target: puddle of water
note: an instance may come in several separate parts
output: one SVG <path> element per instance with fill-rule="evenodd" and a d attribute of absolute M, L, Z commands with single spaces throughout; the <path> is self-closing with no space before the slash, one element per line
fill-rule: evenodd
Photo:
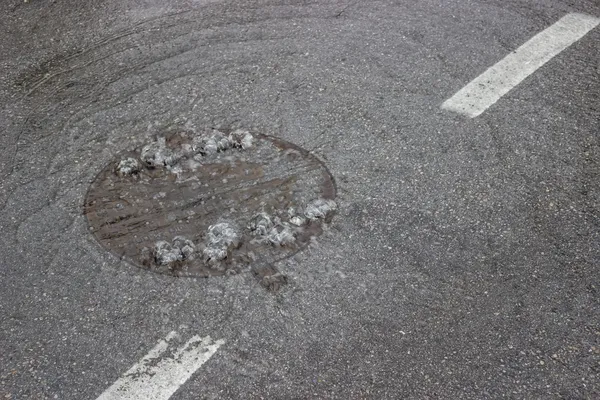
<path fill-rule="evenodd" d="M 254 134 L 250 137 L 243 132 L 207 132 L 178 132 L 169 134 L 132 152 L 124 152 L 102 170 L 90 187 L 85 203 L 85 212 L 91 231 L 102 246 L 139 267 L 177 276 L 207 276 L 235 273 L 252 263 L 269 264 L 290 256 L 304 248 L 313 237 L 321 234 L 323 224 L 329 222 L 334 214 L 336 189 L 333 178 L 323 163 L 304 149 L 278 138 Z"/>

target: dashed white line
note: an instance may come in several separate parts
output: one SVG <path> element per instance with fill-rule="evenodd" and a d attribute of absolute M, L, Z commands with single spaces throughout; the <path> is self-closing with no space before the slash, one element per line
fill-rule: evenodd
<path fill-rule="evenodd" d="M 202 338 L 194 336 L 179 349 L 175 348 L 177 333 L 172 331 L 165 339 L 160 341 L 149 353 L 131 368 L 109 388 L 96 399 L 99 400 L 167 400 L 190 378 L 192 374 L 210 358 L 225 341 L 221 340 L 213 342 L 209 336 Z"/>
<path fill-rule="evenodd" d="M 514 87 L 559 53 L 581 38 L 600 23 L 600 19 L 592 16 L 576 13 L 571 13 L 563 17 L 554 24 L 538 34 L 493 66 L 480 75 L 442 104 L 443 109 L 454 111 L 472 118 L 478 116 L 497 101 Z"/>

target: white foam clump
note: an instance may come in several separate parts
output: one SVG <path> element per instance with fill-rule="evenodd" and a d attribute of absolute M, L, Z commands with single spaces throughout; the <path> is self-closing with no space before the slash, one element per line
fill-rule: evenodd
<path fill-rule="evenodd" d="M 172 246 L 169 242 L 165 241 L 159 241 L 155 243 L 154 250 L 154 257 L 156 264 L 161 265 L 168 265 L 182 260 L 183 256 L 180 249 Z"/>
<path fill-rule="evenodd" d="M 141 151 L 141 160 L 149 166 L 152 167 L 174 166 L 179 160 L 182 157 L 166 146 L 166 139 L 160 136 L 157 140 L 143 147 Z"/>
<path fill-rule="evenodd" d="M 259 235 L 263 236 L 268 234 L 272 228 L 274 224 L 272 219 L 267 213 L 261 212 L 252 218 L 248 226 L 253 235 Z"/>
<path fill-rule="evenodd" d="M 306 222 L 306 218 L 297 215 L 290 218 L 290 222 L 291 224 L 299 227 L 305 224 Z"/>
<path fill-rule="evenodd" d="M 195 251 L 196 249 L 194 243 L 190 240 L 189 240 L 182 236 L 178 236 L 173 239 L 173 246 L 179 248 L 183 256 L 183 259 L 190 259 L 190 260 L 194 258 Z"/>
<path fill-rule="evenodd" d="M 298 210 L 294 207 L 290 207 L 287 212 L 288 213 L 289 223 L 297 227 L 300 227 L 306 223 L 306 218 L 301 214 L 303 214 L 301 210 Z"/>
<path fill-rule="evenodd" d="M 217 130 L 213 130 L 210 134 L 202 134 L 198 135 L 193 138 L 191 147 L 193 151 L 205 155 L 213 154 L 227 150 L 231 148 L 236 148 L 247 149 L 252 147 L 254 138 L 248 131 L 240 130 L 238 129 L 227 136 L 223 133 Z"/>
<path fill-rule="evenodd" d="M 284 246 L 293 243 L 296 239 L 294 230 L 290 226 L 290 225 L 284 222 L 285 223 L 278 224 L 271 229 L 267 237 L 269 241 L 274 245 L 279 246 Z"/>
<path fill-rule="evenodd" d="M 137 173 L 141 170 L 141 166 L 137 159 L 133 158 L 134 157 L 130 157 L 120 161 L 116 169 L 117 175 L 122 176 L 131 175 Z"/>
<path fill-rule="evenodd" d="M 282 223 L 278 217 L 273 218 L 266 213 L 262 212 L 253 217 L 248 226 L 252 234 L 260 237 L 260 241 L 270 242 L 272 244 L 278 246 L 283 246 L 291 243 L 295 241 L 295 232 L 289 224 L 285 222 Z"/>
<path fill-rule="evenodd" d="M 195 136 L 192 140 L 192 148 L 195 152 L 207 155 L 210 154 L 214 154 L 218 152 L 224 151 L 232 147 L 230 139 L 221 132 L 217 130 L 213 130 L 210 135 L 203 134 Z"/>
<path fill-rule="evenodd" d="M 157 265 L 170 265 L 178 261 L 189 260 L 194 259 L 195 247 L 193 242 L 181 236 L 178 236 L 173 239 L 172 243 L 165 241 L 159 241 L 155 243 L 154 250 L 154 259 Z"/>
<path fill-rule="evenodd" d="M 206 235 L 205 246 L 203 253 L 206 261 L 212 263 L 224 260 L 228 255 L 229 251 L 239 246 L 241 237 L 239 231 L 235 225 L 227 222 L 222 222 L 210 226 Z"/>
<path fill-rule="evenodd" d="M 315 220 L 325 218 L 331 213 L 337 209 L 337 205 L 335 201 L 328 199 L 317 199 L 310 202 L 305 208 L 304 212 L 304 216 L 310 220 Z"/>
<path fill-rule="evenodd" d="M 234 131 L 229 135 L 229 139 L 233 147 L 235 147 L 243 149 L 247 149 L 253 146 L 254 139 L 253 135 L 248 132 L 244 130 L 239 129 Z"/>

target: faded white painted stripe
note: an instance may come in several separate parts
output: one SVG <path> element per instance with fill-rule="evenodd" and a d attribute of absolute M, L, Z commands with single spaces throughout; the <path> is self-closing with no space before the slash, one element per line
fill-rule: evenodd
<path fill-rule="evenodd" d="M 480 75 L 442 104 L 443 109 L 454 111 L 472 118 L 478 116 L 497 101 L 514 87 L 559 53 L 581 38 L 600 23 L 600 19 L 585 14 L 571 13 L 563 17 L 554 24 L 538 34 L 493 66 Z"/>
<path fill-rule="evenodd" d="M 190 378 L 192 374 L 210 358 L 225 341 L 221 340 L 213 342 L 209 336 L 202 338 L 194 336 L 180 348 L 176 349 L 176 340 L 178 336 L 176 332 L 171 332 L 165 339 L 160 341 L 149 353 L 130 369 L 100 396 L 96 400 L 167 400 Z"/>

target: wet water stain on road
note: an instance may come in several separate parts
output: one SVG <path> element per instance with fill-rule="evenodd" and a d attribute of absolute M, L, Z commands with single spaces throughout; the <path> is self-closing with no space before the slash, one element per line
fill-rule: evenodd
<path fill-rule="evenodd" d="M 176 276 L 206 276 L 236 273 L 252 264 L 265 266 L 292 255 L 307 246 L 311 239 L 322 234 L 323 224 L 330 222 L 337 206 L 334 200 L 336 193 L 334 179 L 321 161 L 307 151 L 291 143 L 272 137 L 240 130 L 227 132 L 209 129 L 199 132 L 182 130 L 157 136 L 155 140 L 133 151 L 121 154 L 101 171 L 89 189 L 85 204 L 85 212 L 91 231 L 102 246 L 139 267 Z M 277 273 L 274 269 L 268 273 L 262 270 L 256 273 L 262 278 Z"/>

